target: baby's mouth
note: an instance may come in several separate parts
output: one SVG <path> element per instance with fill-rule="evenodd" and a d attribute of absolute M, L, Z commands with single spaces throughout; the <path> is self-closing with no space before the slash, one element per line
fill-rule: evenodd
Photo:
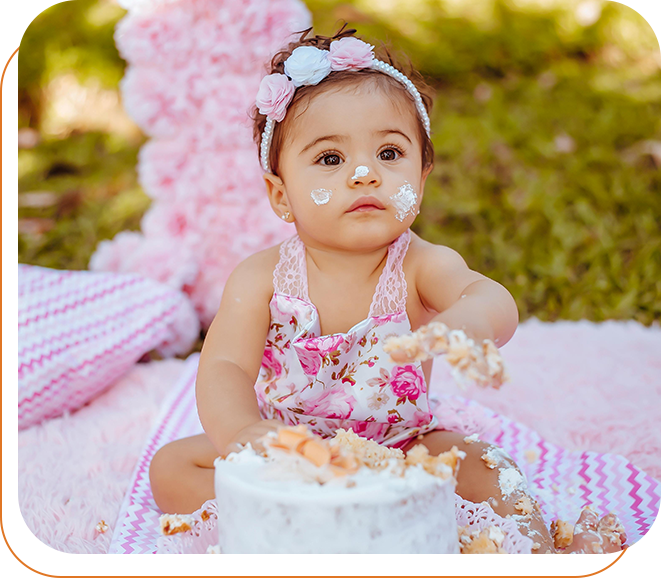
<path fill-rule="evenodd" d="M 346 212 L 361 212 L 377 210 L 384 210 L 385 207 L 381 201 L 377 198 L 373 196 L 363 196 L 356 200 L 349 208 Z"/>

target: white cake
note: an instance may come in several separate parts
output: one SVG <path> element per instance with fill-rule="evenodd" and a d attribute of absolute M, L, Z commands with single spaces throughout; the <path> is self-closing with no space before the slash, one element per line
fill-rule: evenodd
<path fill-rule="evenodd" d="M 315 436 L 303 426 L 284 428 L 264 440 L 265 451 L 257 453 L 250 446 L 216 461 L 215 487 L 218 512 L 219 548 L 222 553 L 459 553 L 454 494 L 456 469 L 463 454 L 455 449 L 438 457 L 429 456 L 424 446 L 419 446 L 405 458 L 401 451 L 383 447 L 342 430 L 329 442 Z"/>

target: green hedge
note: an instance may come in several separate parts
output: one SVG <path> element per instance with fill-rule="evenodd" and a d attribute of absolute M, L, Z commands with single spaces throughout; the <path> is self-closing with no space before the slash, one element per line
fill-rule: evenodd
<path fill-rule="evenodd" d="M 366 1 L 309 0 L 317 32 L 330 35 L 345 19 L 369 40 L 385 40 L 411 59 L 437 93 L 431 122 L 437 158 L 414 229 L 427 240 L 451 246 L 463 255 L 470 267 L 504 284 L 516 298 L 523 319 L 533 315 L 541 319 L 635 319 L 647 325 L 661 318 L 661 77 L 657 42 L 649 26 L 632 10 L 616 3 L 606 3 L 598 20 L 590 26 L 577 25 L 572 7 L 512 9 L 505 1 L 484 2 L 481 22 L 449 11 L 440 0 L 389 1 L 390 11 Z M 60 268 L 84 269 L 97 242 L 127 228 L 137 228 L 149 201 L 135 180 L 138 145 L 120 141 L 115 135 L 87 133 L 44 142 L 32 149 L 19 151 L 20 193 L 44 189 L 55 193 L 58 202 L 47 208 L 20 207 L 19 218 L 50 221 L 44 232 L 19 234 L 19 261 Z M 25 96 L 35 92 L 35 79 L 51 77 L 86 42 L 94 43 L 93 35 L 72 31 L 67 32 L 76 42 L 38 42 L 27 34 L 20 52 L 27 57 L 49 47 L 50 57 L 35 60 L 23 88 Z M 124 64 L 104 43 L 94 58 L 103 62 L 104 79 L 120 77 Z M 48 12 L 55 22 L 74 4 L 91 11 L 98 3 L 80 0 L 51 7 Z M 82 17 L 71 22 L 82 29 L 90 23 Z M 114 24 L 107 21 L 103 29 L 104 39 Z"/>

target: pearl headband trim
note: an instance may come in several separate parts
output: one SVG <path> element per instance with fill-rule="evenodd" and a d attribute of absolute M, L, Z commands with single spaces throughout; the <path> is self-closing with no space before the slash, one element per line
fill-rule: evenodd
<path fill-rule="evenodd" d="M 373 57 L 372 46 L 354 37 L 348 37 L 331 43 L 329 51 L 310 46 L 297 47 L 285 62 L 285 75 L 274 73 L 263 78 L 257 97 L 257 104 L 260 113 L 268 117 L 261 137 L 260 154 L 261 166 L 265 172 L 270 172 L 269 155 L 275 123 L 284 119 L 287 107 L 293 97 L 295 89 L 299 86 L 317 84 L 334 70 L 355 70 L 369 68 L 377 70 L 401 82 L 414 100 L 415 105 L 426 132 L 430 137 L 430 121 L 421 96 L 414 84 L 407 76 L 392 66 Z"/>

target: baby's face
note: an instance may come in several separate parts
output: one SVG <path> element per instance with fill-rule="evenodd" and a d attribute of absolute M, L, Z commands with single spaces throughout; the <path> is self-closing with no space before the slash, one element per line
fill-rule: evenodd
<path fill-rule="evenodd" d="M 416 113 L 413 105 L 400 101 L 394 104 L 392 98 L 375 88 L 335 89 L 314 97 L 306 108 L 305 104 L 293 112 L 296 116 L 280 156 L 279 169 L 282 180 L 283 195 L 295 220 L 298 232 L 304 242 L 323 246 L 347 249 L 364 249 L 388 244 L 409 227 L 417 215 L 427 174 L 422 173 L 421 144 L 419 140 Z"/>

